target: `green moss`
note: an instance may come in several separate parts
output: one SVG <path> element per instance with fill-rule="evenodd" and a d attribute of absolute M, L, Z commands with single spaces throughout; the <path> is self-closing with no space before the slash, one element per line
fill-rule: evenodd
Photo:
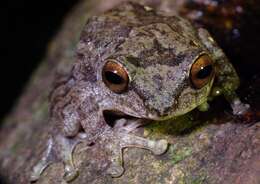
<path fill-rule="evenodd" d="M 177 149 L 174 145 L 171 152 L 171 160 L 174 165 L 180 162 L 188 157 L 192 155 L 192 148 L 188 147 L 182 147 L 181 149 Z"/>
<path fill-rule="evenodd" d="M 191 113 L 183 116 L 181 116 L 175 119 L 171 119 L 166 121 L 160 122 L 151 123 L 145 127 L 145 131 L 149 132 L 148 134 L 153 137 L 158 137 L 158 135 L 176 135 L 181 134 L 186 131 L 194 128 L 201 122 L 197 121 L 194 121 L 193 116 Z"/>
<path fill-rule="evenodd" d="M 206 179 L 206 176 L 202 175 L 200 176 L 193 177 L 187 178 L 186 179 L 185 184 L 201 184 L 205 183 Z"/>
<path fill-rule="evenodd" d="M 197 178 L 193 180 L 192 179 L 191 184 L 203 184 L 205 180 L 205 178 Z"/>

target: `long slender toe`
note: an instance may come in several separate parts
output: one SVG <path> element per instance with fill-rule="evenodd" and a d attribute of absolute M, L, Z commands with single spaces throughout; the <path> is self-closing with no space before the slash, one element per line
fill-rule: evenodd
<path fill-rule="evenodd" d="M 37 181 L 40 177 L 42 173 L 44 170 L 45 169 L 52 163 L 47 161 L 49 160 L 42 159 L 36 166 L 34 166 L 33 170 L 30 177 L 30 181 L 33 182 Z"/>
<path fill-rule="evenodd" d="M 56 160 L 54 159 L 53 154 L 53 139 L 50 138 L 47 143 L 47 148 L 44 153 L 42 158 L 33 168 L 33 170 L 30 177 L 30 181 L 33 182 L 37 181 L 40 177 L 40 176 L 44 170 L 45 169 L 52 163 Z"/>

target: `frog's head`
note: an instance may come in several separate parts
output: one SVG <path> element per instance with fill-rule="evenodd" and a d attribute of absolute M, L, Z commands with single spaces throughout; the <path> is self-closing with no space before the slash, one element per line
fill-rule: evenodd
<path fill-rule="evenodd" d="M 162 64 L 161 62 L 146 66 L 137 64 L 137 58 L 122 57 L 115 59 L 107 59 L 102 71 L 102 79 L 105 85 L 112 93 L 110 100 L 113 101 L 113 109 L 131 116 L 157 120 L 162 120 L 175 117 L 187 113 L 206 101 L 213 83 L 214 77 L 214 69 L 213 64 L 210 58 L 207 54 L 203 53 L 189 61 L 190 57 L 175 65 Z"/>
<path fill-rule="evenodd" d="M 129 10 L 130 12 L 117 13 L 111 12 L 104 16 L 91 19 L 83 32 L 79 46 L 79 50 L 85 58 L 84 65 L 92 66 L 93 70 L 98 71 L 94 75 L 98 77 L 96 82 L 99 87 L 100 93 L 99 105 L 103 111 L 110 112 L 120 112 L 119 114 L 129 115 L 133 117 L 157 120 L 162 120 L 182 115 L 194 109 L 206 101 L 210 92 L 213 82 L 215 74 L 214 69 L 212 55 L 198 35 L 197 30 L 188 22 L 179 17 L 161 17 L 152 12 L 143 12 L 140 19 L 136 15 L 135 8 Z"/>
<path fill-rule="evenodd" d="M 200 41 L 176 32 L 171 29 L 167 24 L 152 24 L 134 29 L 130 32 L 130 36 L 117 48 L 117 51 L 104 60 L 102 70 L 102 79 L 106 87 L 116 95 L 116 103 L 115 107 L 120 107 L 116 110 L 126 109 L 124 113 L 150 119 L 162 120 L 182 115 L 192 110 L 206 101 L 211 89 L 215 75 L 213 63 L 210 54 Z"/>

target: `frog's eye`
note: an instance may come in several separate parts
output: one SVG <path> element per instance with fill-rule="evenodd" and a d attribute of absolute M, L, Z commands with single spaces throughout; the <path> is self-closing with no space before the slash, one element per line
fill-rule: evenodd
<path fill-rule="evenodd" d="M 104 65 L 102 73 L 102 77 L 103 81 L 110 90 L 116 93 L 121 93 L 127 90 L 128 85 L 129 81 L 128 73 L 126 71 L 123 67 L 122 65 L 111 59 L 109 61 L 108 59 L 105 65 Z"/>
<path fill-rule="evenodd" d="M 201 55 L 193 64 L 191 68 L 190 76 L 191 80 L 192 83 L 195 88 L 199 89 L 206 85 L 207 83 L 211 81 L 211 80 L 214 75 L 214 70 L 213 63 L 211 59 L 208 55 L 204 54 L 205 55 Z"/>

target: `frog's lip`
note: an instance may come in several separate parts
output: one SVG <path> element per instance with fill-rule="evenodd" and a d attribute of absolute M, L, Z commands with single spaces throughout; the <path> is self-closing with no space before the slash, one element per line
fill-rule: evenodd
<path fill-rule="evenodd" d="M 104 110 L 103 113 L 105 119 L 108 124 L 113 127 L 116 121 L 120 119 L 129 119 L 133 120 L 134 119 L 139 120 L 143 120 L 143 122 L 152 121 L 162 121 L 164 118 L 156 116 L 157 115 L 150 114 L 146 115 L 142 115 L 135 113 L 126 112 L 117 110 Z"/>
<path fill-rule="evenodd" d="M 143 116 L 133 114 L 131 113 L 126 113 L 122 111 L 116 110 L 105 110 L 103 111 L 103 115 L 105 119 L 105 120 L 109 126 L 113 127 L 114 126 L 116 121 L 120 119 L 148 119 L 146 118 L 141 117 Z"/>

